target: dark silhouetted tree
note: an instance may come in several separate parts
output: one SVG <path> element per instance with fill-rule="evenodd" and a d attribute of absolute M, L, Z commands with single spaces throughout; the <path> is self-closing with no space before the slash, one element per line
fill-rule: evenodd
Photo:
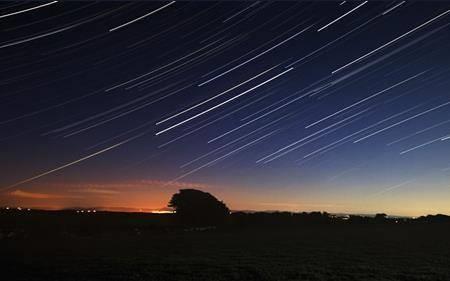
<path fill-rule="evenodd" d="M 179 192 L 173 195 L 168 205 L 175 210 L 175 214 L 180 223 L 191 226 L 214 226 L 222 224 L 225 222 L 230 213 L 228 207 L 222 202 L 209 193 L 194 189 L 181 189 Z"/>
<path fill-rule="evenodd" d="M 388 218 L 387 214 L 383 213 L 377 213 L 374 218 L 375 221 L 378 222 L 386 222 Z"/>

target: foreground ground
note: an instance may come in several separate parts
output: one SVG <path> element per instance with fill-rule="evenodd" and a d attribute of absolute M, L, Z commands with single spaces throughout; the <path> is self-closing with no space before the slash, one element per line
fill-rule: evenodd
<path fill-rule="evenodd" d="M 379 280 L 450 280 L 450 227 L 444 224 L 398 225 L 312 225 L 293 228 L 271 227 L 232 228 L 203 231 L 188 231 L 154 228 L 144 229 L 138 228 L 127 231 L 95 231 L 95 226 L 90 225 L 88 232 L 48 232 L 48 225 L 43 224 L 40 231 L 14 238 L 0 240 L 2 272 L 3 280 L 183 280 Z"/>

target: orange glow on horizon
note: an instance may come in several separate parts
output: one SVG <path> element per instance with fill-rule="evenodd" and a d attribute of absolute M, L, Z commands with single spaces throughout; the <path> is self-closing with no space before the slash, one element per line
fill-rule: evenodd
<path fill-rule="evenodd" d="M 275 189 L 264 192 L 254 192 L 253 188 L 237 187 L 220 187 L 200 183 L 180 182 L 168 182 L 157 180 L 138 180 L 126 182 L 100 183 L 55 183 L 25 186 L 0 195 L 0 206 L 55 210 L 68 209 L 93 209 L 106 211 L 164 213 L 171 212 L 167 206 L 172 194 L 183 188 L 195 188 L 209 192 L 226 203 L 231 210 L 238 211 L 285 211 L 298 212 L 325 211 L 331 213 L 362 214 L 372 214 L 381 212 L 394 215 L 415 216 L 440 213 L 445 214 L 450 214 L 450 208 L 445 200 L 445 196 L 435 197 L 418 197 L 413 194 L 390 194 L 390 196 L 373 197 L 363 196 L 365 197 L 348 196 L 344 193 L 335 194 L 329 193 L 315 193 L 313 188 L 300 190 L 291 189 L 280 192 Z"/>

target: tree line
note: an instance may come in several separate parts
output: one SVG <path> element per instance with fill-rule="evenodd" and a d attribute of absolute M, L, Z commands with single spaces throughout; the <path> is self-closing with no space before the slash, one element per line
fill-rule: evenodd
<path fill-rule="evenodd" d="M 364 224 L 388 224 L 421 223 L 440 223 L 445 222 L 450 223 L 450 217 L 445 215 L 430 215 L 417 218 L 410 218 L 390 217 L 384 213 L 379 213 L 373 216 L 353 215 L 336 215 L 325 212 L 302 212 L 298 213 L 278 211 L 276 212 L 231 212 L 224 202 L 221 201 L 209 193 L 194 189 L 181 189 L 178 193 L 174 194 L 171 199 L 168 206 L 174 210 L 177 223 L 184 226 L 220 226 L 224 225 L 245 226 L 291 226 L 307 224 L 331 224 L 335 223 Z"/>

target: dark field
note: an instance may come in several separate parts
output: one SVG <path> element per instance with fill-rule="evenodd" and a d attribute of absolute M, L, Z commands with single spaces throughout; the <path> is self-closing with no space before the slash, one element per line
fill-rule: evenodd
<path fill-rule="evenodd" d="M 88 216 L 68 214 L 50 215 L 4 215 L 0 215 L 3 237 L 0 241 L 2 272 L 2 280 L 450 280 L 450 226 L 446 224 L 312 224 L 293 227 L 277 226 L 232 226 L 204 231 L 192 230 L 188 231 L 173 227 L 170 216 L 129 214 L 92 214 Z M 14 230 L 14 235 L 8 238 L 5 234 Z"/>

